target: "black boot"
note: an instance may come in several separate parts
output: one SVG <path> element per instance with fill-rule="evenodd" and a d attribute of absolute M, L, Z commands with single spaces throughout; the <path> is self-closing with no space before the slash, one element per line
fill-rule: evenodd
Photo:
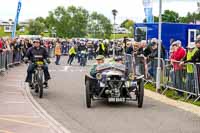
<path fill-rule="evenodd" d="M 46 81 L 43 83 L 44 87 L 44 88 L 48 88 L 48 81 Z"/>

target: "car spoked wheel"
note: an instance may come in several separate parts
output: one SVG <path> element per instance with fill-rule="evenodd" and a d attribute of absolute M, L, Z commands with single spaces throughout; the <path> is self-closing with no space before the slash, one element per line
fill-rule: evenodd
<path fill-rule="evenodd" d="M 91 95 L 90 88 L 89 81 L 86 81 L 86 102 L 87 108 L 91 108 Z"/>
<path fill-rule="evenodd" d="M 144 90 L 144 81 L 142 78 L 139 83 L 139 87 L 137 92 L 138 106 L 140 108 L 142 108 L 143 104 Z"/>

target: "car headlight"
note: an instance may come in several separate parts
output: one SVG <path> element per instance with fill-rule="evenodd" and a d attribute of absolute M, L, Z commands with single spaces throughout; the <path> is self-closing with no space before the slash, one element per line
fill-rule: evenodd
<path fill-rule="evenodd" d="M 130 73 L 128 76 L 128 77 L 130 80 L 134 80 L 135 78 L 135 77 L 134 73 Z"/>
<path fill-rule="evenodd" d="M 97 79 L 100 80 L 102 79 L 102 74 L 101 73 L 97 73 L 96 76 Z"/>

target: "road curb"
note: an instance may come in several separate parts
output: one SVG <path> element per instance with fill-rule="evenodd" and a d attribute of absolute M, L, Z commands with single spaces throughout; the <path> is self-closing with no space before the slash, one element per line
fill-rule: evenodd
<path fill-rule="evenodd" d="M 169 98 L 164 95 L 159 94 L 155 92 L 153 92 L 149 90 L 145 89 L 145 94 L 144 92 L 145 96 L 146 96 L 153 99 L 157 101 L 163 102 L 164 103 L 178 108 L 184 110 L 188 112 L 190 112 L 199 116 L 200 118 L 200 107 L 187 103 L 180 101 L 174 100 Z"/>
<path fill-rule="evenodd" d="M 44 110 L 36 100 L 35 100 L 30 92 L 28 85 L 24 83 L 23 85 L 24 87 L 25 94 L 35 110 L 40 116 L 48 122 L 50 126 L 54 131 L 56 133 L 72 133 L 67 129 L 62 125 L 62 124 L 57 121 Z"/>

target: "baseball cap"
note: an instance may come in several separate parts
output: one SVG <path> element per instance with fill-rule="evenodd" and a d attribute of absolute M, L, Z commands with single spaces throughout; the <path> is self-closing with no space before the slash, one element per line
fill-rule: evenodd
<path fill-rule="evenodd" d="M 173 45 L 171 46 L 178 45 L 178 42 L 176 41 L 175 41 L 171 44 Z"/>
<path fill-rule="evenodd" d="M 35 38 L 33 41 L 33 43 L 38 42 L 40 42 L 40 38 Z"/>
<path fill-rule="evenodd" d="M 188 48 L 195 48 L 195 44 L 194 43 L 190 43 L 187 47 Z"/>
<path fill-rule="evenodd" d="M 104 59 L 104 56 L 102 55 L 98 55 L 96 58 L 96 60 L 100 60 Z"/>

